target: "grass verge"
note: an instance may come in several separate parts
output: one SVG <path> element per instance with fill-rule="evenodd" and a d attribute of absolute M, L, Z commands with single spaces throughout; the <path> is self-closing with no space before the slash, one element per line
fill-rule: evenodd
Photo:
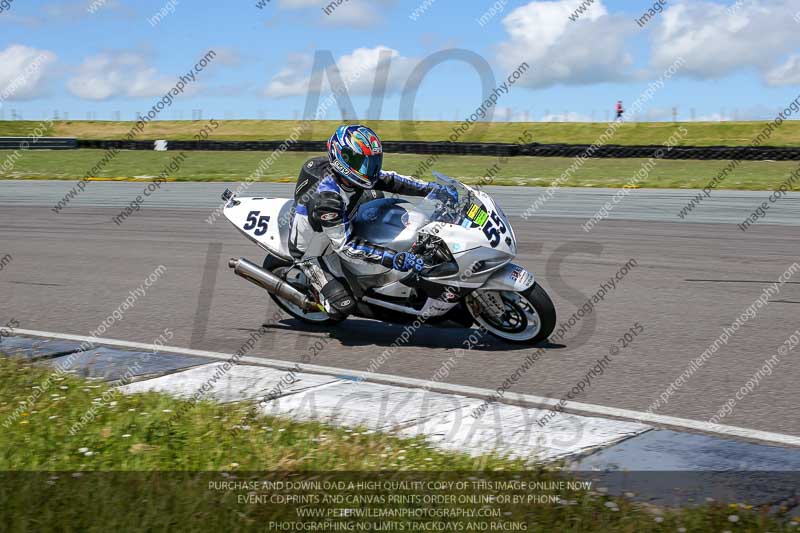
<path fill-rule="evenodd" d="M 682 126 L 689 132 L 681 142 L 686 145 L 705 146 L 721 145 L 738 146 L 750 144 L 765 126 L 766 121 L 745 122 L 684 122 L 680 123 L 658 122 L 625 123 L 620 126 L 610 143 L 626 145 L 649 144 L 662 144 Z M 593 144 L 608 127 L 606 123 L 553 123 L 493 122 L 477 124 L 459 138 L 459 142 L 515 142 L 526 131 L 532 135 L 534 142 L 549 143 Z M 286 140 L 297 128 L 300 121 L 280 120 L 219 120 L 220 127 L 213 132 L 210 138 L 216 140 Z M 366 121 L 386 140 L 413 140 L 436 141 L 447 140 L 458 123 L 445 121 Z M 95 121 L 54 121 L 48 135 L 86 139 L 123 139 L 133 126 L 135 122 Z M 138 139 L 191 140 L 207 121 L 156 121 L 148 124 Z M 800 121 L 785 121 L 774 133 L 769 142 L 773 146 L 800 146 Z M 13 136 L 26 135 L 38 125 L 39 121 L 0 121 L 0 136 Z M 341 122 L 337 121 L 313 121 L 303 139 L 326 140 Z"/>
<path fill-rule="evenodd" d="M 172 414 L 181 411 L 182 401 L 162 394 L 114 395 L 81 430 L 72 436 L 68 429 L 108 391 L 106 385 L 65 375 L 21 416 L 4 428 L 0 448 L 0 497 L 6 530 L 112 531 L 117 530 L 177 530 L 181 531 L 247 529 L 274 531 L 268 524 L 296 524 L 299 507 L 334 510 L 339 519 L 315 520 L 321 524 L 362 523 L 368 531 L 377 523 L 375 518 L 353 518 L 353 508 L 364 507 L 351 501 L 304 505 L 269 501 L 270 492 L 254 488 L 238 492 L 219 488 L 222 482 L 303 479 L 321 481 L 336 475 L 367 481 L 447 476 L 451 479 L 473 479 L 477 476 L 506 475 L 539 481 L 558 480 L 557 473 L 543 469 L 531 470 L 524 463 L 491 456 L 475 457 L 432 450 L 421 440 L 400 439 L 390 435 L 268 417 L 258 418 L 248 430 L 233 432 L 234 425 L 248 409 L 246 405 L 201 402 L 177 420 Z M 758 511 L 710 504 L 678 511 L 651 509 L 594 490 L 557 491 L 566 504 L 499 506 L 506 512 L 496 519 L 525 525 L 525 531 L 681 531 L 720 531 L 733 528 L 730 516 L 736 516 L 735 531 L 789 531 L 793 528 Z M 0 424 L 46 380 L 49 369 L 0 357 Z M 438 526 L 426 531 L 469 531 L 469 518 L 452 518 L 443 511 L 443 517 L 426 520 Z M 410 509 L 452 509 L 449 503 L 427 505 L 412 503 Z M 393 531 L 413 531 L 412 520 L 399 519 Z M 344 494 L 350 489 L 325 490 L 321 496 Z M 381 489 L 374 493 L 388 498 L 392 493 Z M 261 495 L 268 501 L 252 500 Z"/>
<path fill-rule="evenodd" d="M 441 156 L 433 167 L 441 172 L 461 178 L 468 183 L 484 182 L 485 176 L 492 176 L 490 183 L 497 185 L 548 186 L 573 164 L 573 158 L 510 157 L 502 161 L 492 156 Z M 9 171 L 0 171 L 0 179 L 47 179 L 78 180 L 103 157 L 102 150 L 77 150 L 73 151 L 26 151 Z M 193 152 L 189 151 L 177 172 L 169 175 L 177 181 L 241 181 L 251 174 L 269 154 L 264 152 Z M 661 160 L 638 185 L 647 188 L 702 188 L 728 165 L 728 161 Z M 590 159 L 562 185 L 578 187 L 621 187 L 630 181 L 647 160 L 643 159 Z M 745 161 L 718 185 L 719 189 L 748 190 L 773 190 L 798 167 L 798 162 L 757 162 Z M 159 175 L 175 156 L 176 152 L 123 151 L 99 172 L 97 177 L 109 178 Z M 261 181 L 293 182 L 304 162 L 317 153 L 286 152 L 263 175 Z M 405 174 L 417 174 L 426 156 L 403 154 L 387 154 L 384 167 Z M 0 162 L 12 152 L 0 151 Z"/>

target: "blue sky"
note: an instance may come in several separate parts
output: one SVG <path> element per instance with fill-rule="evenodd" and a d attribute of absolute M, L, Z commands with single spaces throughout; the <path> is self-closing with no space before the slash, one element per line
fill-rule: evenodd
<path fill-rule="evenodd" d="M 334 55 L 359 118 L 365 117 L 380 50 L 392 57 L 381 118 L 398 119 L 402 92 L 413 70 L 430 54 L 453 48 L 467 49 L 484 59 L 499 83 L 522 62 L 531 68 L 499 101 L 494 120 L 606 120 L 618 98 L 630 105 L 679 58 L 681 67 L 640 107 L 639 119 L 669 120 L 675 106 L 681 118 L 716 119 L 720 117 L 745 119 L 766 118 L 796 98 L 800 90 L 800 2 L 795 0 L 671 1 L 641 29 L 634 21 L 654 5 L 648 1 L 594 0 L 583 13 L 575 11 L 587 0 L 532 1 L 384 0 L 345 0 L 328 16 L 322 10 L 329 2 L 313 0 L 271 0 L 260 10 L 254 0 L 229 3 L 206 0 L 68 0 L 64 2 L 5 0 L 8 4 L 0 14 L 0 112 L 9 119 L 12 111 L 34 120 L 57 111 L 81 120 L 90 111 L 99 119 L 110 119 L 117 110 L 125 120 L 145 111 L 210 49 L 218 54 L 212 63 L 160 118 L 190 118 L 193 109 L 202 109 L 205 117 L 290 119 L 303 115 L 315 51 L 326 50 Z M 448 61 L 435 68 L 423 81 L 416 97 L 415 118 L 461 120 L 483 101 L 478 73 L 464 62 Z M 336 105 L 324 115 L 332 120 L 342 117 Z M 147 21 L 161 12 L 166 15 L 154 25 Z"/>

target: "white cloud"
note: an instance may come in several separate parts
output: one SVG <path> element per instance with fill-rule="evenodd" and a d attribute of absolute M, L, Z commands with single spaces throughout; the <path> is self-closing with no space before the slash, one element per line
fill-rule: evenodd
<path fill-rule="evenodd" d="M 22 26 L 34 28 L 42 25 L 42 20 L 34 16 L 26 15 L 20 15 L 12 11 L 12 12 L 5 11 L 0 18 L 0 26 L 7 25 L 11 27 L 17 27 Z"/>
<path fill-rule="evenodd" d="M 633 60 L 625 50 L 625 39 L 635 25 L 632 20 L 609 14 L 602 0 L 597 0 L 574 21 L 570 18 L 583 0 L 558 0 L 554 1 L 534 1 L 512 11 L 502 20 L 510 39 L 499 45 L 498 61 L 507 72 L 514 71 L 524 60 L 532 67 L 519 83 L 531 87 L 545 87 L 557 84 L 581 84 L 625 80 L 628 76 L 628 69 Z"/>
<path fill-rule="evenodd" d="M 493 118 L 493 122 L 529 122 L 533 119 L 528 111 L 520 111 L 509 107 L 501 106 L 496 106 Z"/>
<path fill-rule="evenodd" d="M 286 9 L 312 9 L 320 15 L 318 21 L 326 25 L 346 26 L 360 28 L 373 27 L 384 20 L 383 13 L 397 1 L 395 0 L 345 0 L 341 1 L 337 0 L 279 0 L 279 7 Z M 333 3 L 336 6 L 333 10 L 329 4 Z"/>
<path fill-rule="evenodd" d="M 230 67 L 235 67 L 241 65 L 242 59 L 240 52 L 236 49 L 231 47 L 226 47 L 216 46 L 209 49 L 213 49 L 216 54 L 214 58 L 214 64 L 218 64 Z M 207 50 L 203 50 L 201 54 L 205 54 Z"/>
<path fill-rule="evenodd" d="M 24 22 L 30 25 L 40 26 L 46 24 L 69 24 L 84 21 L 88 16 L 111 15 L 131 19 L 135 18 L 137 14 L 135 10 L 125 5 L 119 0 L 82 0 L 66 1 L 62 0 L 58 2 L 49 2 L 39 6 L 34 14 L 24 18 Z"/>
<path fill-rule="evenodd" d="M 350 95 L 363 95 L 370 94 L 378 71 L 379 62 L 382 56 L 391 58 L 390 67 L 386 90 L 387 94 L 399 91 L 408 78 L 418 60 L 401 56 L 398 51 L 381 45 L 374 48 L 358 48 L 350 54 L 340 57 L 336 64 Z M 282 69 L 269 83 L 266 90 L 266 95 L 272 97 L 300 96 L 307 93 L 309 86 L 313 61 L 309 55 L 295 54 L 290 57 L 290 64 Z M 326 84 L 329 88 L 329 79 L 325 73 Z M 323 72 L 315 72 L 314 76 L 321 76 Z"/>
<path fill-rule="evenodd" d="M 160 75 L 154 67 L 148 65 L 143 55 L 135 52 L 120 52 L 118 53 L 103 53 L 87 58 L 79 68 L 75 76 L 68 80 L 67 87 L 71 93 L 81 98 L 89 100 L 104 100 L 118 96 L 137 97 L 149 97 L 162 95 L 172 87 L 176 80 Z"/>
<path fill-rule="evenodd" d="M 0 100 L 20 100 L 32 98 L 41 94 L 45 84 L 49 67 L 56 61 L 56 55 L 52 52 L 22 45 L 14 44 L 4 50 L 0 50 Z"/>
<path fill-rule="evenodd" d="M 541 122 L 593 122 L 590 116 L 574 112 L 567 112 L 563 114 L 549 114 L 542 117 Z"/>
<path fill-rule="evenodd" d="M 696 117 L 695 121 L 700 122 L 721 122 L 725 120 L 721 113 L 713 113 L 701 115 Z"/>
<path fill-rule="evenodd" d="M 323 0 L 279 0 L 279 6 L 283 8 L 294 9 L 307 8 L 312 7 L 316 7 L 321 8 L 323 5 Z M 324 4 L 328 5 L 326 1 Z"/>
<path fill-rule="evenodd" d="M 246 82 L 225 84 L 207 87 L 203 91 L 203 95 L 209 97 L 224 97 L 228 98 L 235 97 L 249 97 L 255 94 L 255 88 L 251 82 L 245 81 Z"/>
<path fill-rule="evenodd" d="M 654 29 L 652 60 L 654 66 L 664 68 L 680 56 L 687 61 L 681 69 L 682 73 L 698 79 L 717 79 L 742 69 L 753 68 L 766 72 L 766 81 L 781 85 L 785 79 L 792 79 L 791 72 L 793 65 L 791 59 L 781 67 L 772 67 L 778 59 L 797 48 L 800 43 L 800 27 L 793 19 L 798 7 L 796 0 L 742 0 L 734 10 L 726 3 L 693 0 L 680 0 L 660 14 Z"/>
<path fill-rule="evenodd" d="M 350 0 L 327 14 L 323 13 L 322 20 L 323 24 L 335 26 L 348 26 L 358 28 L 365 28 L 374 27 L 375 24 L 383 22 L 384 18 L 382 14 L 384 8 L 374 5 L 374 3 L 367 0 Z M 330 2 L 325 2 L 326 6 Z"/>
<path fill-rule="evenodd" d="M 308 88 L 309 80 L 308 73 L 312 66 L 312 61 L 311 57 L 305 54 L 290 54 L 289 58 L 289 64 L 280 70 L 270 81 L 267 86 L 265 93 L 268 96 L 277 98 L 304 94 Z"/>
<path fill-rule="evenodd" d="M 764 75 L 767 84 L 773 86 L 796 85 L 800 85 L 800 55 L 792 54 L 785 62 L 774 67 L 766 71 Z"/>

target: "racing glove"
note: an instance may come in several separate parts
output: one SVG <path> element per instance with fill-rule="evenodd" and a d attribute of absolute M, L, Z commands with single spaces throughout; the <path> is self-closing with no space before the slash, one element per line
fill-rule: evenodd
<path fill-rule="evenodd" d="M 430 184 L 431 189 L 439 192 L 443 192 L 447 194 L 451 197 L 454 202 L 458 201 L 458 193 L 454 188 L 445 186 L 435 182 Z"/>
<path fill-rule="evenodd" d="M 385 252 L 381 263 L 386 266 L 402 272 L 407 272 L 411 270 L 418 272 L 422 271 L 424 267 L 424 262 L 422 258 L 410 252 L 403 252 L 395 253 Z"/>

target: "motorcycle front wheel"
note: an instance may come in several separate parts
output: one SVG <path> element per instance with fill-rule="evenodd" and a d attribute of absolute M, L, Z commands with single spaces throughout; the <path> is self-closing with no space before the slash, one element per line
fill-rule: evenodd
<path fill-rule="evenodd" d="M 556 326 L 556 313 L 555 308 L 548 294 L 537 283 L 522 292 L 504 291 L 476 291 L 467 298 L 467 307 L 477 323 L 494 336 L 508 342 L 524 344 L 536 344 L 547 339 Z"/>

